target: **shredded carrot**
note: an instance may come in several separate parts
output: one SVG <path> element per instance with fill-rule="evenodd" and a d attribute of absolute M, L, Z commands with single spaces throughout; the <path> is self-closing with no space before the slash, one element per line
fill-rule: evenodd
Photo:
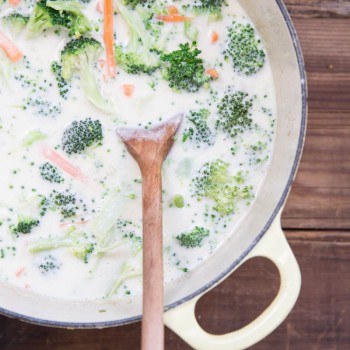
<path fill-rule="evenodd" d="M 115 77 L 116 73 L 116 64 L 114 56 L 114 30 L 113 17 L 114 13 L 113 4 L 113 0 L 104 0 L 104 39 L 106 51 L 107 69 L 110 77 Z"/>
<path fill-rule="evenodd" d="M 169 15 L 175 15 L 179 14 L 179 12 L 176 6 L 175 5 L 171 5 L 167 7 L 167 11 Z"/>
<path fill-rule="evenodd" d="M 103 69 L 105 67 L 106 63 L 107 62 L 103 59 L 100 59 L 98 60 L 100 68 Z"/>
<path fill-rule="evenodd" d="M 54 150 L 47 146 L 43 146 L 43 151 L 44 157 L 53 163 L 59 168 L 78 180 L 82 181 L 86 180 L 86 176 L 81 172 L 81 170 L 76 167 Z"/>
<path fill-rule="evenodd" d="M 22 1 L 20 0 L 9 0 L 10 4 L 11 4 L 15 6 L 16 6 Z"/>
<path fill-rule="evenodd" d="M 17 270 L 15 275 L 17 276 L 15 277 L 20 277 L 23 273 L 25 271 L 25 267 L 22 267 Z"/>
<path fill-rule="evenodd" d="M 24 289 L 25 288 L 27 289 L 31 287 L 29 283 L 27 283 L 24 285 Z"/>
<path fill-rule="evenodd" d="M 19 60 L 23 57 L 23 54 L 7 36 L 1 32 L 0 33 L 0 47 L 5 53 L 12 62 L 16 62 Z"/>
<path fill-rule="evenodd" d="M 215 31 L 214 30 L 211 34 L 211 43 L 213 44 L 219 40 L 219 34 Z"/>
<path fill-rule="evenodd" d="M 102 0 L 97 0 L 96 3 L 96 4 L 95 8 L 97 12 L 102 13 L 103 13 L 103 11 Z"/>
<path fill-rule="evenodd" d="M 192 19 L 192 17 L 184 16 L 177 14 L 171 14 L 167 15 L 160 15 L 156 16 L 156 20 L 157 19 L 160 21 L 173 23 L 178 22 L 182 22 L 191 21 Z"/>
<path fill-rule="evenodd" d="M 219 76 L 219 74 L 217 70 L 213 68 L 211 68 L 207 70 L 206 73 L 211 77 L 214 79 L 217 79 Z"/>
<path fill-rule="evenodd" d="M 124 84 L 122 85 L 124 94 L 129 97 L 133 94 L 135 87 L 133 84 Z"/>

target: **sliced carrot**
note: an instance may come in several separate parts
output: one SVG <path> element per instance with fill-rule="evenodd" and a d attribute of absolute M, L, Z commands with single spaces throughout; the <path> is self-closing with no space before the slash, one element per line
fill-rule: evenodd
<path fill-rule="evenodd" d="M 15 277 L 20 277 L 22 275 L 26 268 L 24 267 L 22 267 L 18 269 L 15 274 L 17 276 Z"/>
<path fill-rule="evenodd" d="M 160 15 L 156 16 L 156 20 L 157 19 L 160 21 L 174 23 L 179 22 L 183 22 L 190 21 L 193 19 L 192 17 L 184 16 L 177 14 L 173 14 L 169 15 Z"/>
<path fill-rule="evenodd" d="M 124 94 L 129 97 L 133 94 L 135 87 L 133 84 L 124 84 L 122 85 Z"/>
<path fill-rule="evenodd" d="M 1 32 L 0 33 L 0 47 L 5 53 L 12 62 L 16 62 L 19 60 L 23 57 L 23 54 L 7 36 Z"/>
<path fill-rule="evenodd" d="M 207 70 L 206 73 L 211 77 L 214 79 L 217 79 L 219 76 L 219 74 L 217 70 L 213 68 L 211 68 Z"/>
<path fill-rule="evenodd" d="M 103 13 L 103 9 L 102 0 L 97 0 L 96 3 L 96 4 L 95 8 L 97 12 L 102 13 Z"/>
<path fill-rule="evenodd" d="M 169 15 L 175 15 L 179 14 L 179 12 L 176 6 L 175 5 L 171 5 L 167 7 L 167 11 Z"/>
<path fill-rule="evenodd" d="M 219 34 L 215 31 L 214 30 L 211 34 L 211 43 L 213 44 L 219 40 Z"/>
<path fill-rule="evenodd" d="M 99 59 L 98 62 L 101 69 L 103 69 L 105 67 L 106 63 L 107 62 L 103 59 Z"/>
<path fill-rule="evenodd" d="M 78 180 L 82 181 L 86 180 L 86 176 L 81 172 L 81 170 L 76 167 L 54 150 L 47 146 L 43 146 L 43 151 L 44 157 L 53 163 L 59 168 L 70 175 Z"/>
<path fill-rule="evenodd" d="M 110 77 L 116 77 L 116 64 L 114 56 L 114 18 L 113 0 L 104 0 L 104 39 L 106 51 L 107 69 Z"/>
<path fill-rule="evenodd" d="M 11 4 L 15 6 L 16 6 L 22 1 L 20 0 L 9 0 L 10 4 Z"/>

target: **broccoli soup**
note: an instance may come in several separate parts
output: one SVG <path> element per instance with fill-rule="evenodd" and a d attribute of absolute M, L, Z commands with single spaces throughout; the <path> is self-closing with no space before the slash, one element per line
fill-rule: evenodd
<path fill-rule="evenodd" d="M 275 91 L 268 56 L 256 30 L 237 1 L 205 0 L 171 2 L 155 0 L 78 1 L 22 0 L 18 5 L 2 0 L 0 6 L 0 153 L 1 160 L 0 235 L 0 278 L 7 283 L 38 293 L 62 298 L 86 300 L 107 298 L 128 300 L 141 292 L 142 231 L 141 178 L 138 167 L 114 132 L 118 126 L 128 125 L 147 129 L 179 113 L 183 113 L 184 118 L 173 147 L 163 166 L 164 256 L 164 271 L 166 284 L 175 283 L 206 260 L 232 235 L 243 216 L 247 215 L 266 173 L 273 145 L 275 126 Z"/>

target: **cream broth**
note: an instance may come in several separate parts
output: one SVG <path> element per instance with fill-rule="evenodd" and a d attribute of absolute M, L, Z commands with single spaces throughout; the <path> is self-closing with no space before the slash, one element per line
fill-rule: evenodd
<path fill-rule="evenodd" d="M 69 91 L 65 100 L 60 96 L 55 77 L 50 68 L 52 61 L 60 61 L 60 53 L 70 39 L 66 30 L 48 30 L 33 37 L 26 28 L 19 33 L 14 33 L 0 21 L 0 31 L 6 34 L 24 54 L 24 58 L 15 63 L 9 62 L 9 78 L 0 75 L 0 156 L 1 160 L 0 235 L 0 278 L 15 286 L 55 297 L 72 299 L 129 298 L 141 292 L 142 231 L 140 174 L 137 166 L 116 135 L 115 130 L 120 125 L 149 127 L 178 113 L 184 113 L 185 117 L 173 147 L 163 167 L 164 249 L 164 271 L 166 284 L 174 283 L 211 256 L 235 230 L 238 223 L 249 211 L 249 205 L 258 194 L 259 186 L 264 178 L 273 146 L 275 118 L 275 95 L 272 75 L 267 56 L 262 68 L 252 75 L 246 75 L 233 68 L 232 60 L 223 54 L 227 46 L 227 29 L 234 22 L 251 23 L 236 0 L 229 0 L 228 6 L 222 5 L 222 18 L 213 21 L 206 13 L 195 15 L 181 0 L 174 3 L 182 15 L 192 16 L 191 26 L 198 30 L 197 45 L 206 70 L 213 68 L 220 74 L 196 92 L 174 91 L 164 78 L 163 67 L 151 74 L 128 74 L 117 62 L 117 77 L 109 80 L 103 61 L 94 66 L 93 71 L 102 92 L 113 103 L 115 111 L 109 114 L 103 112 L 89 102 L 82 88 L 80 79 L 74 76 L 68 85 Z M 249 186 L 249 195 L 236 201 L 233 211 L 222 214 L 216 209 L 213 198 L 196 196 L 194 182 L 204 164 L 219 159 L 228 163 L 228 173 L 235 177 L 241 171 L 242 180 L 238 179 L 236 185 L 242 188 Z M 243 91 L 253 100 L 250 109 L 251 126 L 232 138 L 218 122 L 218 107 L 229 88 L 232 92 Z M 102 145 L 89 147 L 81 153 L 67 154 L 62 147 L 62 136 L 73 121 L 81 121 L 87 118 L 101 122 L 103 136 Z M 180 22 L 160 25 L 163 53 L 178 50 L 181 43 L 192 42 L 184 33 L 184 24 Z M 189 119 L 189 112 L 207 108 L 211 141 L 206 144 L 184 136 L 195 127 Z M 83 5 L 84 14 L 100 31 L 93 31 L 88 35 L 103 44 L 103 15 L 96 10 L 95 0 Z M 70 193 L 75 196 L 76 215 L 64 218 L 58 205 L 53 204 L 52 190 L 56 193 Z M 121 13 L 114 15 L 116 44 L 128 45 L 130 38 L 128 26 Z M 16 8 L 7 3 L 0 4 L 0 18 L 15 11 L 31 16 L 36 2 L 23 0 Z M 192 231 L 196 227 L 202 228 L 205 234 L 198 247 L 185 247 L 176 237 Z M 60 183 L 50 182 L 42 176 L 42 166 L 47 163 L 57 168 L 57 172 L 64 180 Z M 78 176 L 72 176 L 51 159 L 53 154 L 70 163 L 78 172 Z M 18 222 L 24 218 L 33 218 L 37 221 L 28 233 L 17 232 Z M 34 131 L 42 133 L 42 138 L 31 143 L 27 138 Z M 39 249 L 37 245 L 48 240 L 55 243 L 48 249 Z M 123 87 L 127 83 L 135 88 L 131 96 L 126 96 Z M 0 48 L 1 62 L 8 61 L 4 53 Z M 212 32 L 218 33 L 218 40 L 212 43 Z M 90 246 L 85 256 L 80 252 Z M 174 4 L 170 1 L 161 8 Z M 103 50 L 100 59 L 106 59 Z"/>

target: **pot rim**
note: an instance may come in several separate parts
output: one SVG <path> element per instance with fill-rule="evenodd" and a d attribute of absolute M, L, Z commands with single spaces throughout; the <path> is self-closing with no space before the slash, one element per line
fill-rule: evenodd
<path fill-rule="evenodd" d="M 270 217 L 261 231 L 244 252 L 235 260 L 231 264 L 231 265 L 219 274 L 211 281 L 187 296 L 179 300 L 164 307 L 165 311 L 176 307 L 190 300 L 203 293 L 218 283 L 232 272 L 239 264 L 255 247 L 270 227 L 281 209 L 282 209 L 287 197 L 298 168 L 303 148 L 306 130 L 307 112 L 307 83 L 304 60 L 301 47 L 294 25 L 287 9 L 282 0 L 275 0 L 283 16 L 291 37 L 295 51 L 299 68 L 302 104 L 302 110 L 301 123 L 297 149 L 291 172 L 281 197 Z M 16 313 L 0 307 L 0 314 L 22 321 L 37 325 L 52 327 L 63 328 L 89 329 L 96 328 L 104 328 L 124 325 L 140 321 L 142 317 L 141 315 L 114 321 L 100 322 L 60 322 L 45 320 Z"/>

